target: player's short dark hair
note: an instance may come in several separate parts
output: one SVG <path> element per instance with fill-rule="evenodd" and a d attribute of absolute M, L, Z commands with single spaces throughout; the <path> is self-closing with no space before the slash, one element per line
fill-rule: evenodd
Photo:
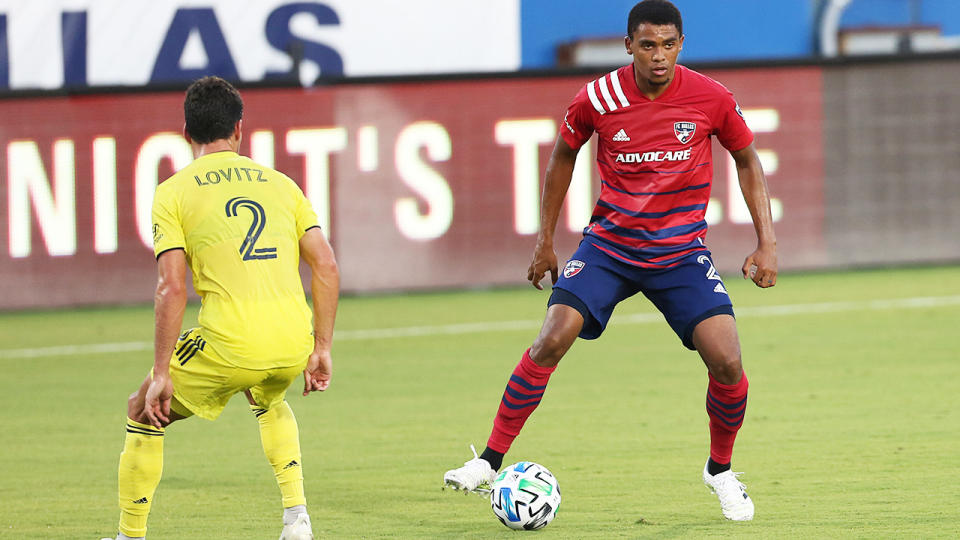
<path fill-rule="evenodd" d="M 643 0 L 635 5 L 631 10 L 628 16 L 627 35 L 632 38 L 634 32 L 640 24 L 645 22 L 657 25 L 664 25 L 673 24 L 677 29 L 679 34 L 683 36 L 682 19 L 680 12 L 676 6 L 668 0 Z"/>
<path fill-rule="evenodd" d="M 204 144 L 220 139 L 226 139 L 232 135 L 235 125 L 243 116 L 243 101 L 238 91 L 227 80 L 214 76 L 207 76 L 192 83 L 187 89 L 184 104 L 185 130 L 193 141 Z"/>

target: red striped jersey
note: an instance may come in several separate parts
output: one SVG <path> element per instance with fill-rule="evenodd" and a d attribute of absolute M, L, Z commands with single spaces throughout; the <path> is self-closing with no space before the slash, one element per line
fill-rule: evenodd
<path fill-rule="evenodd" d="M 589 83 L 575 96 L 560 127 L 561 135 L 572 148 L 579 149 L 595 132 L 598 136 L 597 161 L 601 183 L 601 192 L 585 234 L 596 247 L 616 258 L 640 267 L 659 268 L 672 266 L 691 254 L 706 249 L 703 243 L 707 229 L 705 213 L 712 185 L 711 137 L 715 136 L 726 149 L 734 151 L 746 148 L 754 139 L 731 92 L 713 79 L 679 65 L 675 67 L 675 77 L 661 96 L 652 101 L 641 93 L 635 81 L 633 67 L 631 63 Z"/>

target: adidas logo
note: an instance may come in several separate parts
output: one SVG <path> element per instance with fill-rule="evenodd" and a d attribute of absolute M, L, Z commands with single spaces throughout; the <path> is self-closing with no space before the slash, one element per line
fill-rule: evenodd
<path fill-rule="evenodd" d="M 717 283 L 714 289 L 714 293 L 728 294 L 724 287 L 722 283 Z"/>
<path fill-rule="evenodd" d="M 620 129 L 612 138 L 613 141 L 626 142 L 631 140 L 624 130 L 625 129 Z"/>
<path fill-rule="evenodd" d="M 139 499 L 132 502 L 135 504 L 144 504 L 148 503 L 148 499 L 145 497 L 143 497 Z"/>
<path fill-rule="evenodd" d="M 283 470 L 286 470 L 293 467 L 298 466 L 299 466 L 299 463 L 295 460 L 293 460 L 290 462 L 285 466 L 284 466 Z"/>

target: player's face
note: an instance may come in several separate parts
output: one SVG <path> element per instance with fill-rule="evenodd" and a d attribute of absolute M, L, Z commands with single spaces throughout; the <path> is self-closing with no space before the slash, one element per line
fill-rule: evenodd
<path fill-rule="evenodd" d="M 673 79 L 677 58 L 682 49 L 683 39 L 674 24 L 658 25 L 644 22 L 639 25 L 632 35 L 625 38 L 626 51 L 633 56 L 635 69 L 638 79 L 638 83 L 650 90 L 655 90 L 666 85 Z"/>

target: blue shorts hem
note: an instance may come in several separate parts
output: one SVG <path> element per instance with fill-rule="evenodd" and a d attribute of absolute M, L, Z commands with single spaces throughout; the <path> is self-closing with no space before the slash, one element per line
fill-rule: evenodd
<path fill-rule="evenodd" d="M 584 322 L 579 337 L 583 339 L 595 339 L 599 337 L 603 330 L 603 328 L 597 320 L 591 313 L 586 303 L 573 293 L 565 289 L 554 287 L 551 295 L 547 303 L 548 307 L 557 304 L 566 305 L 576 310 L 582 315 Z"/>
<path fill-rule="evenodd" d="M 681 338 L 684 346 L 691 350 L 696 350 L 692 340 L 692 335 L 697 324 L 707 319 L 716 315 L 726 314 L 736 317 L 731 304 L 724 304 L 726 305 L 717 306 L 708 310 L 691 320 L 687 325 Z"/>

